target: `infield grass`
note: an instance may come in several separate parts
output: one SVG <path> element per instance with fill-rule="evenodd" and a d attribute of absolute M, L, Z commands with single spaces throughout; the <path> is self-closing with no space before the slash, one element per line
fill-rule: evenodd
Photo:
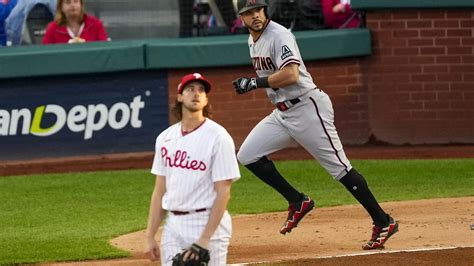
<path fill-rule="evenodd" d="M 100 259 L 124 257 L 128 254 L 111 246 L 108 241 L 116 236 L 143 229 L 146 225 L 149 202 L 155 178 L 147 170 L 138 170 L 0 177 L 0 264 L 32 263 L 58 261 Z M 446 160 L 352 160 L 353 164 L 366 178 L 376 198 L 381 202 L 450 197 L 474 196 L 474 159 L 453 159 Z M 281 161 L 276 163 L 279 169 L 296 188 L 310 195 L 316 200 L 319 207 L 340 205 L 357 203 L 339 182 L 334 181 L 315 161 Z M 260 213 L 286 210 L 287 204 L 282 197 L 242 167 L 242 178 L 233 185 L 229 210 L 232 215 L 247 213 Z"/>

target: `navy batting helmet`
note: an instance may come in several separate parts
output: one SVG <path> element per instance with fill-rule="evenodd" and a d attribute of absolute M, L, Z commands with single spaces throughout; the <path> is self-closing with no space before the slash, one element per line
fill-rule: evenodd
<path fill-rule="evenodd" d="M 267 3 L 266 0 L 239 0 L 238 3 L 238 11 L 239 15 L 251 9 L 261 7 L 267 7 Z"/>

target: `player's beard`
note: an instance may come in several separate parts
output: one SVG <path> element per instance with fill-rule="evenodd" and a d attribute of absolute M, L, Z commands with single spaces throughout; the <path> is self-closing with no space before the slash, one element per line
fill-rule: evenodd
<path fill-rule="evenodd" d="M 254 32 L 259 33 L 264 32 L 262 31 L 266 28 L 267 20 L 267 19 L 263 20 L 259 20 L 260 22 L 262 22 L 255 25 L 253 21 L 252 24 L 248 25 L 246 25 L 248 29 Z"/>

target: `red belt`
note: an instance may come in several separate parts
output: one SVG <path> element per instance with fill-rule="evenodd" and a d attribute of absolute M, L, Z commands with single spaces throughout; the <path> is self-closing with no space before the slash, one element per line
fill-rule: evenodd
<path fill-rule="evenodd" d="M 301 101 L 299 98 L 294 98 L 296 99 L 287 100 L 289 101 L 280 102 L 275 105 L 277 109 L 279 109 L 281 111 L 285 111 L 289 109 L 293 106 Z"/>
<path fill-rule="evenodd" d="M 172 214 L 177 215 L 185 215 L 193 213 L 203 212 L 207 210 L 207 208 L 203 208 L 199 209 L 190 211 L 170 211 Z"/>

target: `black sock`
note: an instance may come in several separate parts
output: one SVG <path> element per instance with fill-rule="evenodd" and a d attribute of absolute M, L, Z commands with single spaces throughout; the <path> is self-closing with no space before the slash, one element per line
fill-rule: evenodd
<path fill-rule="evenodd" d="M 340 181 L 346 188 L 363 206 L 367 211 L 373 220 L 375 225 L 381 226 L 385 226 L 387 222 L 387 215 L 382 209 L 373 195 L 370 190 L 364 177 L 357 172 L 353 167 L 345 176 L 340 179 Z"/>
<path fill-rule="evenodd" d="M 272 161 L 265 156 L 256 162 L 246 165 L 245 166 L 256 176 L 279 192 L 283 196 L 285 197 L 288 202 L 295 202 L 300 200 L 303 195 L 290 185 L 278 171 Z"/>

